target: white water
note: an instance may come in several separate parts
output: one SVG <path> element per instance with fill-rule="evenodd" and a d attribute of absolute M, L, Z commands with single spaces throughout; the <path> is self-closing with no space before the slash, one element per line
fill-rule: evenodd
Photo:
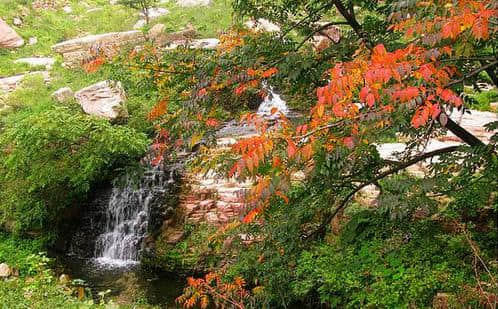
<path fill-rule="evenodd" d="M 131 177 L 127 177 L 124 186 L 114 186 L 105 214 L 106 218 L 105 231 L 97 237 L 95 248 L 95 256 L 98 263 L 115 266 L 125 266 L 139 263 L 140 253 L 142 246 L 142 242 L 147 233 L 151 204 L 164 194 L 168 185 L 171 181 L 171 175 L 165 176 L 163 171 L 157 168 L 146 171 L 144 175 L 140 180 L 134 181 Z"/>
<path fill-rule="evenodd" d="M 258 109 L 257 114 L 267 118 L 278 118 L 280 114 L 286 115 L 290 112 L 286 103 L 279 94 L 276 94 L 270 87 L 269 91 L 270 93 L 261 104 Z M 275 108 L 278 111 L 274 114 L 272 114 L 272 110 Z"/>

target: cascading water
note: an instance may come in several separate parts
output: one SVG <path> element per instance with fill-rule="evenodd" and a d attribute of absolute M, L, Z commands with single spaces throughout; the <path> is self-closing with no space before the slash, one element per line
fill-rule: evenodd
<path fill-rule="evenodd" d="M 95 245 L 95 251 L 94 255 L 98 263 L 119 266 L 124 266 L 138 263 L 142 246 L 142 241 L 146 236 L 148 228 L 151 207 L 157 200 L 162 198 L 166 192 L 168 185 L 173 181 L 171 172 L 167 174 L 159 168 L 151 168 L 145 172 L 141 179 L 134 181 L 133 177 L 126 177 L 124 186 L 114 186 L 111 196 L 105 212 L 105 221 L 104 232 L 97 237 Z"/>
<path fill-rule="evenodd" d="M 271 87 L 269 89 L 270 93 L 261 104 L 258 109 L 257 113 L 264 117 L 271 118 L 275 118 L 279 117 L 279 113 L 286 115 L 289 113 L 289 110 L 286 102 L 282 99 L 280 95 L 275 93 Z M 277 113 L 272 114 L 273 109 L 277 109 Z"/>

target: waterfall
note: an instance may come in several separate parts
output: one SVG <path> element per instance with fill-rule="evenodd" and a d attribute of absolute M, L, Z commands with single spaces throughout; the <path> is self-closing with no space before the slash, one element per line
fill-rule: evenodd
<path fill-rule="evenodd" d="M 279 117 L 279 114 L 287 115 L 290 112 L 286 103 L 279 94 L 275 93 L 271 87 L 268 88 L 270 93 L 261 104 L 258 109 L 257 113 L 262 116 L 269 118 L 275 118 Z M 277 112 L 273 116 L 271 112 L 273 108 L 277 108 Z"/>
<path fill-rule="evenodd" d="M 98 236 L 96 240 L 94 255 L 98 263 L 118 266 L 124 266 L 138 263 L 142 246 L 142 242 L 147 233 L 151 206 L 165 194 L 167 187 L 172 181 L 172 177 L 171 173 L 165 174 L 166 173 L 158 168 L 149 168 L 140 180 L 134 180 L 131 176 L 124 177 L 124 185 L 115 185 L 105 212 L 105 224 L 103 233 Z"/>

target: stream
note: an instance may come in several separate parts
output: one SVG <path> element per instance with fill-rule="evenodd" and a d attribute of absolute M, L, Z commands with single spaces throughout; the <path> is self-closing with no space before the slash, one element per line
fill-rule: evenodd
<path fill-rule="evenodd" d="M 83 279 L 97 302 L 99 292 L 110 291 L 107 295 L 117 299 L 121 303 L 134 303 L 140 301 L 165 308 L 177 308 L 174 301 L 182 292 L 185 282 L 185 278 L 175 274 L 157 272 L 145 269 L 140 264 L 141 256 L 149 250 L 147 245 L 149 232 L 158 230 L 165 217 L 174 210 L 165 206 L 178 191 L 181 176 L 178 167 L 154 167 L 149 165 L 146 158 L 143 162 L 144 172 L 137 175 L 128 174 L 115 180 L 112 186 L 94 191 L 94 198 L 88 203 L 71 239 L 67 253 L 56 257 L 62 273 L 68 274 L 72 278 Z M 270 88 L 270 95 L 259 105 L 258 114 L 269 119 L 277 119 L 276 109 L 285 115 L 289 113 L 286 102 Z M 250 127 L 241 126 L 236 123 L 229 123 L 217 135 L 237 136 L 252 131 Z"/>

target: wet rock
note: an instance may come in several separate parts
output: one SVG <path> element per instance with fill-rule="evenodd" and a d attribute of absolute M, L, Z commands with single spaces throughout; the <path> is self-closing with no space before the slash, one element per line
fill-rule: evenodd
<path fill-rule="evenodd" d="M 6 278 L 10 277 L 12 273 L 12 269 L 6 263 L 2 263 L 1 265 L 0 263 L 0 278 Z"/>
<path fill-rule="evenodd" d="M 207 6 L 211 4 L 211 0 L 177 0 L 177 5 L 183 7 L 204 6 Z"/>
<path fill-rule="evenodd" d="M 45 71 L 41 71 L 39 72 L 33 72 L 25 74 L 18 75 L 4 78 L 0 78 L 0 91 L 6 92 L 10 92 L 15 90 L 22 82 L 26 76 L 41 74 L 43 77 L 46 83 L 50 82 L 50 76 L 49 72 Z"/>
<path fill-rule="evenodd" d="M 125 93 L 119 82 L 117 83 L 110 81 L 103 81 L 83 89 L 75 93 L 75 97 L 84 110 L 87 114 L 110 119 L 115 119 L 122 116 L 126 116 L 126 112 L 122 105 L 125 101 Z"/>
<path fill-rule="evenodd" d="M 30 58 L 22 58 L 14 61 L 14 63 L 22 63 L 27 64 L 34 67 L 39 66 L 43 66 L 47 69 L 49 69 L 53 66 L 55 62 L 55 58 L 43 57 L 32 57 Z"/>
<path fill-rule="evenodd" d="M 20 47 L 24 45 L 24 41 L 12 28 L 7 25 L 8 24 L 1 19 L 0 20 L 0 48 L 16 48 Z"/>
<path fill-rule="evenodd" d="M 131 30 L 133 31 L 108 33 L 83 37 L 70 40 L 52 46 L 53 51 L 62 55 L 64 59 L 64 64 L 68 67 L 77 67 L 84 61 L 94 56 L 95 50 L 97 50 L 102 54 L 109 57 L 116 55 L 120 49 L 126 46 L 135 46 L 144 42 L 145 39 L 141 31 Z"/>
<path fill-rule="evenodd" d="M 69 101 L 74 98 L 74 93 L 71 88 L 67 87 L 65 87 L 59 89 L 52 94 L 52 98 L 58 102 L 60 103 L 64 103 Z"/>

